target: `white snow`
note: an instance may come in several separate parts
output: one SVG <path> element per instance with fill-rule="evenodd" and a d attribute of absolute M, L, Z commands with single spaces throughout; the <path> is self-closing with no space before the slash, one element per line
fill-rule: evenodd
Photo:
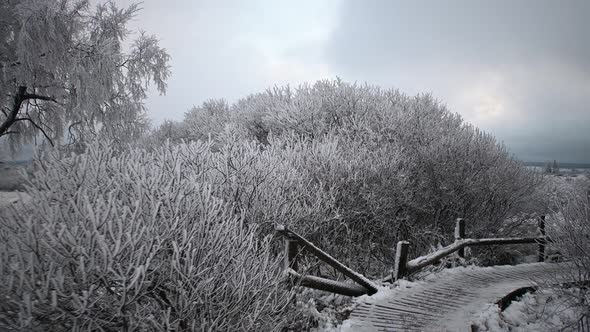
<path fill-rule="evenodd" d="M 488 321 L 482 331 L 508 331 L 509 329 L 501 330 L 505 321 L 518 322 L 522 317 L 517 304 L 502 314 L 494 303 L 507 294 L 522 287 L 538 285 L 534 279 L 539 276 L 558 272 L 571 267 L 565 263 L 556 264 L 535 263 L 511 266 L 475 267 L 477 266 L 458 267 L 424 276 L 422 280 L 417 282 L 399 281 L 392 287 L 380 287 L 378 292 L 372 296 L 361 296 L 355 302 L 359 305 L 365 302 L 374 304 L 382 302 L 387 305 L 388 299 L 398 298 L 402 299 L 421 294 L 443 283 L 448 287 L 460 287 L 462 282 L 469 282 L 462 276 L 466 273 L 485 278 L 490 281 L 477 282 L 477 285 L 465 284 L 465 289 L 468 293 L 457 293 L 454 299 L 461 299 L 454 308 L 442 309 L 440 313 L 444 316 L 437 320 L 435 325 L 424 326 L 424 331 L 467 331 L 472 323 Z M 367 326 L 367 321 L 360 318 L 351 317 L 343 322 L 339 331 L 374 331 L 375 327 Z M 565 310 L 562 315 L 546 324 L 560 325 L 564 323 L 567 319 L 572 320 L 573 315 Z M 528 326 L 524 325 L 524 331 L 545 331 L 546 329 L 536 330 L 534 325 Z M 545 302 L 551 302 L 547 307 L 552 306 L 554 302 L 546 299 Z M 502 315 L 501 319 L 493 318 Z M 542 312 L 550 312 L 543 308 Z M 532 322 L 521 320 L 527 324 Z"/>
<path fill-rule="evenodd" d="M 383 286 L 378 286 L 378 292 L 370 296 L 368 295 L 364 295 L 356 298 L 354 302 L 356 307 L 357 306 L 364 302 L 369 301 L 373 301 L 384 300 L 391 297 L 393 293 L 397 290 L 402 289 L 409 289 L 415 287 L 424 281 L 412 282 L 405 280 L 397 280 L 393 285 Z M 354 332 L 363 331 L 363 323 L 358 321 L 352 318 L 346 320 L 339 326 L 335 327 L 332 329 L 325 329 L 320 331 L 325 332 L 333 332 L 337 331 L 344 332 Z"/>
<path fill-rule="evenodd" d="M 10 205 L 14 204 L 20 200 L 26 201 L 30 199 L 28 195 L 26 193 L 15 191 L 0 191 L 0 208 L 9 206 Z"/>
<path fill-rule="evenodd" d="M 573 302 L 574 296 L 567 296 L 562 292 L 558 292 L 553 289 L 545 289 L 532 293 L 527 293 L 518 301 L 512 302 L 503 313 L 497 305 L 489 305 L 487 309 L 473 322 L 479 327 L 479 331 L 558 331 L 569 326 L 575 330 L 577 326 L 577 321 L 582 313 L 582 309 Z"/>

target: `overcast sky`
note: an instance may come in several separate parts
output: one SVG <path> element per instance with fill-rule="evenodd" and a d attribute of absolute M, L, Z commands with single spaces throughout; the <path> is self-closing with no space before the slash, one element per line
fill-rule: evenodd
<path fill-rule="evenodd" d="M 376 84 L 386 88 L 397 88 L 409 94 L 429 92 L 473 124 L 496 135 L 522 160 L 535 161 L 590 162 L 590 18 L 590 0 L 505 0 L 483 1 L 465 0 L 433 1 L 307 0 L 288 1 L 274 0 L 212 1 L 192 0 L 145 0 L 141 11 L 133 23 L 133 29 L 141 29 L 158 36 L 171 56 L 172 73 L 166 96 L 151 95 L 147 103 L 155 124 L 167 119 L 180 120 L 189 108 L 211 98 L 225 98 L 232 101 L 276 84 L 297 84 L 338 76 L 346 81 Z M 132 0 L 115 0 L 123 7 Z"/>

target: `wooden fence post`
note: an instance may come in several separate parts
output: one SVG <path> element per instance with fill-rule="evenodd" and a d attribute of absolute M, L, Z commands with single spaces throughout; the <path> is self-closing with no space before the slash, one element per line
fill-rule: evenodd
<path fill-rule="evenodd" d="M 454 237 L 455 235 L 455 241 L 461 240 L 465 238 L 465 220 L 461 218 L 457 218 L 456 223 Z M 457 253 L 458 257 L 463 258 L 465 257 L 465 250 L 466 249 L 462 248 L 457 251 Z"/>
<path fill-rule="evenodd" d="M 540 262 L 544 262 L 545 260 L 545 245 L 546 241 L 545 240 L 541 240 L 539 241 L 538 254 L 538 261 Z M 545 217 L 543 214 L 538 221 L 538 225 L 539 231 L 541 236 L 544 237 L 546 236 L 545 225 Z"/>
<path fill-rule="evenodd" d="M 285 270 L 286 270 L 290 268 L 297 272 L 298 269 L 298 254 L 299 248 L 298 241 L 289 239 L 285 239 L 285 255 L 284 260 Z"/>
<path fill-rule="evenodd" d="M 407 273 L 408 252 L 409 248 L 410 242 L 406 241 L 399 241 L 397 244 L 394 269 L 392 277 L 393 281 L 403 278 Z"/>

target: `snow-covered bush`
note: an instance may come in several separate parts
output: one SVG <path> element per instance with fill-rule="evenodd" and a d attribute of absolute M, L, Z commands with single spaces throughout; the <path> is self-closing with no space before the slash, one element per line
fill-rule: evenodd
<path fill-rule="evenodd" d="M 390 267 L 393 259 L 392 250 L 397 240 L 410 240 L 416 253 L 423 252 L 433 243 L 451 241 L 454 219 L 460 216 L 468 221 L 471 236 L 490 236 L 505 218 L 516 212 L 540 180 L 540 176 L 522 167 L 494 137 L 468 124 L 429 95 L 408 96 L 396 90 L 383 90 L 375 86 L 350 84 L 335 80 L 317 82 L 312 85 L 303 85 L 297 89 L 278 87 L 245 98 L 230 106 L 227 112 L 223 102 L 220 112 L 203 112 L 214 104 L 206 104 L 188 113 L 187 118 L 180 126 L 191 133 L 184 133 L 184 137 L 210 137 L 222 146 L 250 145 L 255 140 L 262 155 L 271 154 L 276 158 L 267 157 L 262 163 L 278 160 L 306 184 L 292 189 L 290 194 L 309 195 L 302 190 L 311 190 L 320 197 L 313 204 L 325 206 L 324 213 L 290 215 L 290 220 L 298 230 L 325 248 L 333 248 L 333 254 L 369 276 Z M 276 211 L 265 207 L 272 199 L 258 206 L 261 211 Z M 242 167 L 239 179 L 249 173 L 248 167 Z M 189 125 L 196 114 L 201 125 Z M 272 220 L 266 215 L 265 222 L 289 223 L 282 220 Z M 226 130 L 218 130 L 222 120 L 226 122 Z M 285 197 L 285 205 L 294 204 L 290 197 Z M 261 170 L 267 170 L 275 166 L 257 166 Z M 255 197 L 261 190 L 250 188 Z"/>
<path fill-rule="evenodd" d="M 181 123 L 185 126 L 185 130 L 189 136 L 185 139 L 198 140 L 208 140 L 210 135 L 214 137 L 223 132 L 225 125 L 229 121 L 230 112 L 228 103 L 224 100 L 208 100 L 199 107 L 193 106 L 192 109 L 185 113 L 185 120 Z"/>
<path fill-rule="evenodd" d="M 207 141 L 220 135 L 224 132 L 225 125 L 229 122 L 229 106 L 225 100 L 210 100 L 205 102 L 199 107 L 193 106 L 185 115 L 184 121 L 180 122 L 170 120 L 166 120 L 143 138 L 139 145 L 147 147 L 157 146 L 168 140 L 175 143 L 179 143 L 183 141 L 196 141 L 198 140 Z"/>
<path fill-rule="evenodd" d="M 556 210 L 549 219 L 548 234 L 554 242 L 550 245 L 565 258 L 570 261 L 579 268 L 581 274 L 576 273 L 573 275 L 574 279 L 583 282 L 587 281 L 590 277 L 590 181 L 587 179 L 578 181 L 570 186 L 568 191 L 560 192 L 556 197 L 555 206 Z M 578 305 L 582 307 L 586 308 L 587 313 L 590 313 L 590 295 L 587 288 L 582 288 L 582 291 L 575 294 L 567 290 L 562 290 L 566 295 L 570 295 L 574 294 L 578 299 Z"/>
<path fill-rule="evenodd" d="M 138 145 L 144 148 L 150 149 L 151 148 L 158 147 L 164 143 L 168 141 L 178 143 L 182 141 L 187 139 L 188 133 L 185 128 L 181 123 L 174 121 L 169 120 L 165 120 L 164 122 L 150 132 L 145 135 L 139 141 Z"/>
<path fill-rule="evenodd" d="M 260 235 L 258 223 L 250 222 L 234 201 L 223 200 L 226 189 L 215 182 L 222 158 L 210 152 L 210 143 L 199 142 L 180 146 L 164 145 L 149 152 L 142 150 L 115 152 L 106 143 L 91 145 L 85 154 L 68 156 L 55 151 L 36 164 L 37 170 L 31 178 L 27 191 L 31 198 L 30 203 L 0 213 L 0 329 L 43 331 L 95 330 L 114 331 L 187 330 L 272 330 L 280 327 L 284 319 L 282 310 L 288 303 L 289 294 L 281 286 L 279 258 L 271 252 L 271 237 Z M 225 180 L 234 179 L 229 173 Z M 235 188 L 248 189 L 240 184 Z"/>
<path fill-rule="evenodd" d="M 400 170 L 398 177 L 406 176 L 404 188 L 395 188 L 408 194 L 406 199 L 394 209 L 404 207 L 398 214 L 412 224 L 430 224 L 438 231 L 447 232 L 456 216 L 470 220 L 473 228 L 485 227 L 501 221 L 519 201 L 528 194 L 538 179 L 511 157 L 506 148 L 497 142 L 494 137 L 464 122 L 459 115 L 452 113 L 429 95 L 407 96 L 396 90 L 383 90 L 377 87 L 353 85 L 337 81 L 320 81 L 312 86 L 304 85 L 295 91 L 288 88 L 277 88 L 245 99 L 237 103 L 233 109 L 237 116 L 237 122 L 250 129 L 250 136 L 265 144 L 264 134 L 271 133 L 277 135 L 294 132 L 299 135 L 316 139 L 328 133 L 356 141 L 372 150 L 376 148 L 389 150 L 400 157 L 399 163 L 390 165 L 392 172 Z"/>

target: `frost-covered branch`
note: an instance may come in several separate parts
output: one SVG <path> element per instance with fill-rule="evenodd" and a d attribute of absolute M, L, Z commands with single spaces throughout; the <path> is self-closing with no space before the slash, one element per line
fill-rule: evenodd
<path fill-rule="evenodd" d="M 0 4 L 3 22 L 2 35 L 11 36 L 2 39 L 1 48 L 7 52 L 0 57 L 3 74 L 0 78 L 0 91 L 9 92 L 25 87 L 31 92 L 20 96 L 17 101 L 11 96 L 0 101 L 0 106 L 9 109 L 0 114 L 0 137 L 13 125 L 18 125 L 19 137 L 9 140 L 14 147 L 33 139 L 41 132 L 38 126 L 28 123 L 13 121 L 24 100 L 37 100 L 55 104 L 41 104 L 35 112 L 53 114 L 46 122 L 46 132 L 54 141 L 73 122 L 79 123 L 79 139 L 101 133 L 112 138 L 135 137 L 145 128 L 145 109 L 142 104 L 149 86 L 152 82 L 162 94 L 166 89 L 166 81 L 170 74 L 168 53 L 158 45 L 158 38 L 140 33 L 128 55 L 122 46 L 129 35 L 127 25 L 140 9 L 137 3 L 124 8 L 118 8 L 113 1 L 91 8 L 89 1 L 64 0 L 57 3 L 50 1 L 17 0 Z M 125 67 L 119 65 L 128 61 Z"/>
<path fill-rule="evenodd" d="M 22 100 L 23 101 L 30 99 L 34 99 L 47 101 L 51 101 L 57 103 L 59 102 L 54 98 L 49 96 L 45 96 L 36 94 L 25 93 Z"/>
<path fill-rule="evenodd" d="M 18 118 L 14 121 L 27 121 L 41 132 L 50 144 L 52 146 L 54 146 L 54 143 L 51 137 L 46 133 L 45 129 L 37 124 L 33 119 L 29 117 L 24 117 L 26 118 Z"/>

